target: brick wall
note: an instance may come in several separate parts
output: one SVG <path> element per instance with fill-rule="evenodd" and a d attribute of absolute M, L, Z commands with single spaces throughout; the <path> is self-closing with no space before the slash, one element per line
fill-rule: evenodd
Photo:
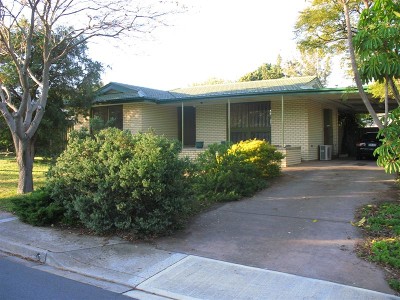
<path fill-rule="evenodd" d="M 142 115 L 143 108 L 143 104 L 141 103 L 136 103 L 134 104 L 124 104 L 123 107 L 123 129 L 125 130 L 129 130 L 134 134 L 138 133 L 139 131 L 143 131 L 142 122 L 143 124 L 143 113 Z"/>
<path fill-rule="evenodd" d="M 294 165 L 301 163 L 301 147 L 290 147 L 286 148 L 278 148 L 277 150 L 282 153 L 285 157 L 282 159 L 281 163 L 281 167 L 286 167 Z"/>
<path fill-rule="evenodd" d="M 179 156 L 183 158 L 183 157 L 187 157 L 191 160 L 194 160 L 198 155 L 206 150 L 205 148 L 201 149 L 191 148 L 184 148 L 179 155 Z"/>
<path fill-rule="evenodd" d="M 307 109 L 307 100 L 301 100 L 299 101 L 284 101 L 284 143 L 293 147 L 301 147 L 302 159 L 305 160 L 308 148 L 308 132 Z M 282 134 L 282 126 L 281 101 L 273 101 L 271 104 L 271 144 L 282 146 L 283 135 Z"/>
<path fill-rule="evenodd" d="M 321 104 L 313 101 L 308 101 L 308 115 L 307 113 L 309 137 L 307 142 L 304 160 L 318 160 L 318 145 L 324 144 L 323 121 L 323 108 Z"/>
<path fill-rule="evenodd" d="M 338 155 L 338 110 L 333 106 L 327 105 L 309 100 L 304 99 L 293 101 L 284 101 L 284 143 L 293 147 L 301 147 L 301 160 L 314 160 L 318 159 L 318 145 L 322 145 L 324 141 L 323 132 L 323 109 L 332 109 L 333 113 L 333 155 Z M 133 134 L 139 131 L 145 132 L 150 128 L 154 129 L 157 134 L 161 134 L 171 138 L 177 138 L 178 132 L 177 125 L 177 111 L 176 107 L 171 106 L 142 103 L 137 103 L 133 104 L 127 104 L 123 106 L 124 119 L 122 128 L 130 130 Z M 213 143 L 219 143 L 227 139 L 227 113 L 226 104 L 206 105 L 196 105 L 196 141 L 204 141 L 204 148 Z M 271 101 L 271 144 L 275 145 L 282 146 L 282 131 L 281 108 L 281 101 Z"/>
<path fill-rule="evenodd" d="M 143 116 L 143 120 L 142 127 L 144 132 L 150 128 L 154 130 L 156 134 L 165 136 L 171 139 L 178 139 L 178 127 L 177 112 L 177 108 L 173 106 L 160 105 L 154 104 L 144 104 L 142 110 Z"/>
<path fill-rule="evenodd" d="M 219 143 L 222 141 L 226 141 L 227 137 L 227 124 L 226 126 L 227 118 L 227 111 L 226 104 L 217 104 L 215 105 L 200 105 L 196 106 L 196 140 L 200 141 L 204 141 L 204 147 L 214 143 Z"/>
<path fill-rule="evenodd" d="M 314 160 L 318 159 L 318 145 L 322 145 L 324 141 L 323 124 L 323 109 L 332 109 L 333 113 L 333 155 L 338 155 L 338 112 L 335 107 L 309 100 L 284 101 L 284 143 L 293 147 L 301 147 L 301 156 L 302 160 Z M 282 130 L 281 107 L 281 101 L 273 101 L 271 104 L 271 144 L 282 146 Z"/>

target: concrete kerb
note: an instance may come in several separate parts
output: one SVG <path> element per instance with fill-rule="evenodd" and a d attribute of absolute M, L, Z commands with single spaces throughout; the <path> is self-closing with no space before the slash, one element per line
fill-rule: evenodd
<path fill-rule="evenodd" d="M 40 263 L 62 270 L 71 272 L 92 278 L 127 286 L 134 288 L 139 284 L 151 277 L 167 268 L 187 256 L 187 255 L 177 253 L 171 254 L 171 256 L 150 266 L 137 274 L 128 273 L 109 268 L 105 268 L 91 263 L 79 260 L 79 251 L 85 251 L 85 249 L 63 253 L 57 253 L 31 246 L 0 238 L 0 251 L 29 260 Z"/>
<path fill-rule="evenodd" d="M 0 238 L 0 251 L 2 251 L 9 254 L 18 256 L 25 259 L 37 262 L 44 263 L 46 262 L 46 258 L 48 254 L 48 251 L 46 250 L 31 246 L 7 240 Z"/>

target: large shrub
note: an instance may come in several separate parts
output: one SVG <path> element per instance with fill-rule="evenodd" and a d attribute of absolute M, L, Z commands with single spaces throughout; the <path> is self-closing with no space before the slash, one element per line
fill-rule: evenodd
<path fill-rule="evenodd" d="M 229 148 L 228 153 L 237 155 L 240 154 L 245 160 L 254 164 L 261 173 L 264 178 L 270 178 L 278 176 L 280 172 L 281 167 L 280 166 L 281 161 L 284 157 L 282 153 L 276 150 L 276 148 L 264 140 L 251 139 L 253 140 L 240 141 L 239 143 L 233 145 Z"/>
<path fill-rule="evenodd" d="M 196 161 L 197 170 L 194 177 L 194 190 L 199 200 L 208 202 L 234 200 L 251 195 L 267 185 L 265 179 L 274 177 L 279 175 L 280 171 L 280 161 L 284 156 L 264 140 L 250 140 L 231 145 L 227 144 L 216 144 L 210 145 L 206 151 L 199 155 Z"/>
<path fill-rule="evenodd" d="M 190 203 L 188 195 L 189 188 L 184 176 L 187 162 L 179 159 L 180 145 L 165 138 L 151 133 L 141 133 L 136 135 L 110 127 L 99 132 L 92 137 L 86 134 L 78 133 L 72 134 L 67 148 L 58 159 L 55 166 L 51 169 L 47 185 L 51 193 L 52 198 L 62 202 L 67 211 L 65 216 L 71 221 L 80 222 L 89 228 L 97 232 L 104 232 L 117 229 L 133 230 L 140 235 L 156 235 L 166 233 L 182 225 L 190 209 Z"/>

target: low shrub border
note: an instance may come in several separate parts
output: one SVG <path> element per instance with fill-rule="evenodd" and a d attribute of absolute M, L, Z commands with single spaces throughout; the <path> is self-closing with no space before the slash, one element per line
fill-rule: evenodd
<path fill-rule="evenodd" d="M 124 131 L 114 128 L 107 128 L 91 134 L 86 131 L 72 132 L 67 148 L 58 158 L 55 164 L 49 170 L 45 186 L 40 190 L 14 200 L 15 211 L 23 221 L 40 226 L 57 224 L 63 226 L 82 227 L 98 234 L 125 232 L 136 237 L 151 237 L 169 234 L 184 226 L 189 217 L 216 202 L 235 200 L 250 196 L 266 186 L 266 180 L 278 176 L 280 172 L 280 161 L 284 156 L 266 141 L 254 140 L 244 141 L 237 144 L 213 144 L 193 162 L 179 158 L 181 144 L 150 132 L 132 135 L 129 131 Z"/>
<path fill-rule="evenodd" d="M 378 264 L 383 267 L 386 272 L 388 282 L 391 288 L 400 293 L 400 201 L 387 202 L 376 204 L 370 204 L 363 207 L 357 212 L 357 222 L 352 224 L 361 228 L 365 237 L 363 241 L 357 245 L 356 250 L 359 257 Z"/>

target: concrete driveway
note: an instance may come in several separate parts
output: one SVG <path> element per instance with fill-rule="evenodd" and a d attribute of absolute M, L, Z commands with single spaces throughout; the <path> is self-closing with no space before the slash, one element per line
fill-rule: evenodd
<path fill-rule="evenodd" d="M 372 161 L 332 160 L 302 163 L 301 165 L 284 169 L 283 176 L 275 180 L 271 186 L 251 198 L 218 206 L 194 219 L 187 229 L 171 237 L 155 240 L 156 245 L 159 249 L 197 255 L 210 258 L 325 280 L 387 293 L 393 293 L 386 283 L 383 271 L 371 264 L 358 258 L 354 252 L 354 246 L 361 237 L 360 231 L 351 225 L 355 210 L 363 204 L 394 198 L 398 193 L 393 189 L 393 176 L 388 175 Z"/>

